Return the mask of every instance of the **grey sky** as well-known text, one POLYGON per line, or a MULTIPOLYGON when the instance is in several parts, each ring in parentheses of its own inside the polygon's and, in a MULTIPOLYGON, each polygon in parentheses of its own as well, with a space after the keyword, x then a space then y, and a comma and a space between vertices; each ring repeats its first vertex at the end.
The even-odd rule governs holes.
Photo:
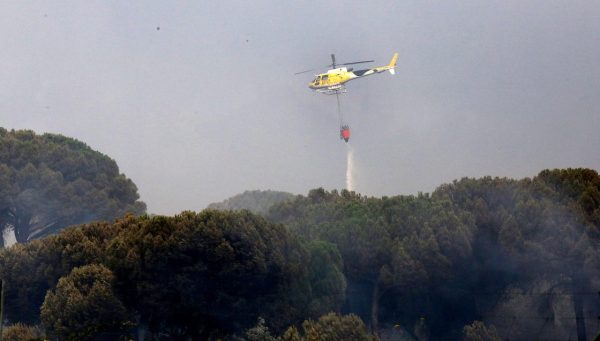
POLYGON ((600 170, 600 2, 596 1, 422 1, 134 1, 1 1, 0 10, 0 127, 67 134, 116 159, 121 171, 134 180, 150 212, 172 214, 185 209, 197 210, 247 189, 271 189, 302 193, 313 187, 344 188, 347 146, 339 139, 335 97, 313 94, 306 86, 312 75, 293 76, 295 71, 328 65, 332 51, 340 61, 375 59, 377 65, 387 64, 394 51, 400 53, 396 75, 383 74, 348 83, 349 92, 341 101, 353 134, 350 141, 356 166, 354 185, 358 192, 378 196, 432 191, 437 185, 465 176, 499 175, 513 177, 533 176, 543 168, 588 167, 600 170))

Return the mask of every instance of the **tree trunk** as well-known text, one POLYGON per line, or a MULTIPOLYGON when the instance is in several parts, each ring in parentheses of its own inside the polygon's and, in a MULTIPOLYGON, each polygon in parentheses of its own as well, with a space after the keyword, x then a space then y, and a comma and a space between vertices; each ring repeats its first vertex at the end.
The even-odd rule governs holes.
POLYGON ((146 325, 138 325, 137 330, 137 340, 140 341, 145 341, 147 333, 147 330, 146 325))
MULTIPOLYGON (((588 292, 589 284, 588 278, 584 274, 575 272, 571 274, 571 290, 573 301, 573 306, 575 314, 577 334, 578 341, 586 341, 587 339, 585 321, 583 302, 582 293, 588 292)), ((577 267, 580 269, 583 267, 577 267)))
POLYGON ((18 243, 27 243, 30 232, 30 225, 31 217, 28 215, 23 216, 19 215, 16 215, 14 221, 15 219, 14 230, 15 238, 18 243))
POLYGON ((6 244, 6 242, 4 239, 4 234, 7 227, 8 226, 4 223, 0 222, 0 233, 2 233, 0 240, 0 248, 4 248, 6 244))
POLYGON ((577 331, 578 341, 585 341, 587 340, 586 335, 586 330, 583 310, 583 306, 582 302, 581 297, 576 297, 579 295, 575 295, 574 298, 574 302, 576 315, 576 319, 577 331))
POLYGON ((379 281, 377 281, 374 285, 372 296, 371 315, 371 329, 373 334, 378 335, 378 320, 379 306, 380 292, 380 288, 379 281))

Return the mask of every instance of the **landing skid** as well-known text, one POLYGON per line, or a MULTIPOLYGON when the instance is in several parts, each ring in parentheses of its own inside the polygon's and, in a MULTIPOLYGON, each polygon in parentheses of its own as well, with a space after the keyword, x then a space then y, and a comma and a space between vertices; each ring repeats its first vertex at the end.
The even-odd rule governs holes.
POLYGON ((336 95, 343 94, 347 93, 347 89, 344 87, 339 87, 341 88, 327 89, 319 89, 315 90, 316 92, 328 95, 336 95))

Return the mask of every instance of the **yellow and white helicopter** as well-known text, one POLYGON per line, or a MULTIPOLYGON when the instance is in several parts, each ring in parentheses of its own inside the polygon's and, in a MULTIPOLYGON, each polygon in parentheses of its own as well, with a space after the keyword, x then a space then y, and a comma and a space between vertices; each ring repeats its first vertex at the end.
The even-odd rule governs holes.
MULTIPOLYGON (((386 71, 389 71, 391 75, 395 74, 395 68, 398 57, 398 53, 395 53, 388 65, 376 67, 368 69, 358 70, 354 70, 345 66, 350 65, 373 62, 373 60, 344 63, 340 64, 336 64, 335 55, 331 53, 332 62, 329 66, 334 68, 328 70, 326 73, 317 74, 313 80, 308 84, 309 88, 317 92, 331 95, 334 94, 345 93, 346 91, 344 84, 354 79, 360 78, 386 71)), ((308 72, 315 70, 313 69, 296 73, 296 75, 308 72)))

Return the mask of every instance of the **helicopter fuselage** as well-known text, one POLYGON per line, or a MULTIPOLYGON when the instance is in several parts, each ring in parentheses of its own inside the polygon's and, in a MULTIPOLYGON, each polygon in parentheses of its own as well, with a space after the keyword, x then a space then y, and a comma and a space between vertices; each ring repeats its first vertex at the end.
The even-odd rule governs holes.
POLYGON ((394 75, 394 69, 396 65, 397 53, 396 53, 391 60, 390 64, 369 69, 359 70, 355 71, 351 68, 342 67, 329 70, 325 73, 319 74, 308 84, 309 88, 319 92, 338 91, 344 89, 344 84, 354 79, 360 78, 387 71, 394 75))
POLYGON ((347 82, 351 80, 360 77, 353 72, 351 68, 349 71, 346 67, 329 70, 325 73, 316 75, 315 79, 309 83, 309 88, 314 90, 331 88, 342 85, 347 82))

